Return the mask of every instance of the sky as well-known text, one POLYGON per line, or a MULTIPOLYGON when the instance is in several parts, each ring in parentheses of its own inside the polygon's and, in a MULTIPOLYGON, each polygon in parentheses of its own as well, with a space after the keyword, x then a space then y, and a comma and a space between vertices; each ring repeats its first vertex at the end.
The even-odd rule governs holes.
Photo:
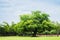
POLYGON ((5 21, 9 23, 11 23, 13 21, 16 23, 20 21, 19 15, 24 14, 30 14, 32 10, 33 11, 34 11, 38 10, 46 13, 50 15, 51 22, 52 21, 56 22, 56 21, 60 22, 60 0, 0 0, 0 22, 1 24, 4 20, 5 21))

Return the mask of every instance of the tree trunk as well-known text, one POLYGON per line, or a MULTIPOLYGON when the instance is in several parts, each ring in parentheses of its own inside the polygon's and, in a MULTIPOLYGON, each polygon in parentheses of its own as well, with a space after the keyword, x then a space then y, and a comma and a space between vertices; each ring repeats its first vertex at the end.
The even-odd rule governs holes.
POLYGON ((36 37, 37 32, 37 28, 35 28, 35 30, 33 32, 33 37, 36 37))
POLYGON ((34 37, 36 37, 37 32, 34 31, 33 36, 34 37))

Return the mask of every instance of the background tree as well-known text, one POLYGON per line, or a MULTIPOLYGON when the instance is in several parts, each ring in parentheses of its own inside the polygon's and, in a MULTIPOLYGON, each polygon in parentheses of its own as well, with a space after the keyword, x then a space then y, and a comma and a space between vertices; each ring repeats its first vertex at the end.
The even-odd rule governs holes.
POLYGON ((9 28, 9 35, 14 35, 12 36, 16 35, 18 34, 14 31, 14 28, 16 24, 13 22, 12 22, 9 28))
POLYGON ((60 32, 60 23, 56 22, 56 26, 57 36, 59 36, 60 32))
POLYGON ((3 26, 5 33, 3 34, 7 36, 9 33, 9 29, 10 25, 6 22, 3 22, 2 26, 3 26))
POLYGON ((4 26, 3 28, 2 24, 0 24, 0 36, 4 35, 5 33, 4 26))

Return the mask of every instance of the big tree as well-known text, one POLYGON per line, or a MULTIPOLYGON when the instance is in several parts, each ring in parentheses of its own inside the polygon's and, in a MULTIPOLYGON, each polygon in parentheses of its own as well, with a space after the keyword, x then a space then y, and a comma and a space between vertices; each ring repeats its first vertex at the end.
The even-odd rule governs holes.
MULTIPOLYGON (((20 20, 21 18, 20 22, 15 26, 17 27, 15 27, 19 34, 19 32, 21 32, 25 33, 26 32, 31 32, 32 34, 32 36, 36 36, 37 32, 42 31, 43 31, 43 21, 46 21, 47 23, 50 22, 49 17, 49 15, 45 13, 43 13, 39 11, 33 11, 32 14, 24 15, 20 15, 20 20)), ((48 24, 47 26, 49 27, 48 24)))

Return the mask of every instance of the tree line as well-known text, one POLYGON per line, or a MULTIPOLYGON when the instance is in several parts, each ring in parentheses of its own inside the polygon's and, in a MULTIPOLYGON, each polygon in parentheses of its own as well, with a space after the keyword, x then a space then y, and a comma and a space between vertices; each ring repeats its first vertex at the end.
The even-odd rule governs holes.
POLYGON ((16 23, 12 22, 11 25, 6 22, 3 22, 3 24, 0 24, 0 36, 36 36, 38 33, 39 35, 43 34, 47 35, 48 34, 55 34, 59 35, 60 33, 60 23, 56 22, 56 23, 51 21, 49 18, 49 15, 40 11, 32 11, 32 14, 26 14, 20 15, 20 22, 19 22, 15 24, 16 23))

